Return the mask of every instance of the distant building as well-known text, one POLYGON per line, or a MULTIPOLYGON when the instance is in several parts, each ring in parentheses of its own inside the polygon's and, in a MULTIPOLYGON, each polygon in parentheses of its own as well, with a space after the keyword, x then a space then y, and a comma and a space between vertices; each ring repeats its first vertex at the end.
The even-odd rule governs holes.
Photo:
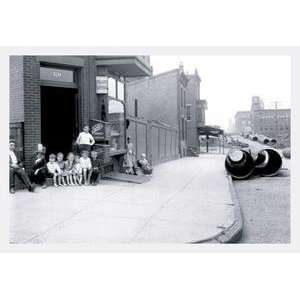
POLYGON ((264 108, 264 103, 262 99, 258 96, 253 96, 252 98, 251 111, 259 110, 263 110, 264 108))
POLYGON ((257 110, 252 112, 253 126, 253 132, 257 134, 262 134, 268 137, 277 139, 278 143, 284 146, 290 146, 290 121, 291 109, 264 109, 262 110, 257 110))
POLYGON ((253 134, 261 134, 271 138, 275 138, 277 141, 279 146, 285 147, 290 145, 290 134, 291 126, 290 128, 291 109, 265 109, 263 100, 259 96, 252 97, 251 111, 240 111, 236 113, 235 118, 235 126, 236 132, 240 134, 247 132, 247 127, 253 134))
POLYGON ((235 116, 235 132, 239 134, 243 134, 250 129, 251 131, 251 115, 250 111, 238 111, 235 116))

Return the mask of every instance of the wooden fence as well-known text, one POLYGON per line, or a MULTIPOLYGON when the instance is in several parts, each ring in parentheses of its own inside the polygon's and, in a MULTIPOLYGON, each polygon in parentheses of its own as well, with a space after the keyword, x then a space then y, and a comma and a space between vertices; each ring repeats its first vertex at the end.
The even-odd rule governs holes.
POLYGON ((179 133, 178 129, 170 126, 165 125, 152 121, 147 121, 140 119, 132 117, 128 117, 130 123, 127 132, 127 136, 130 136, 133 143, 135 147, 135 152, 138 159, 142 153, 145 153, 152 164, 157 164, 164 161, 175 159, 179 157, 179 133))

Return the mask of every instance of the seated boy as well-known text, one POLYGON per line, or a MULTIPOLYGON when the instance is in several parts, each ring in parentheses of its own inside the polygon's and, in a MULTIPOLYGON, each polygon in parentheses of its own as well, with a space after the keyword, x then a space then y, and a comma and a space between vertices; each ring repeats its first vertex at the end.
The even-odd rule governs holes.
POLYGON ((99 159, 98 156, 97 158, 98 154, 96 151, 92 151, 91 154, 91 166, 92 166, 89 172, 88 178, 88 182, 89 180, 90 184, 95 185, 97 184, 99 175, 101 170, 101 164, 99 159))
POLYGON ((46 183, 45 185, 47 173, 47 164, 46 162, 44 153, 42 151, 38 151, 33 162, 30 174, 30 178, 32 182, 42 185, 42 188, 46 188, 46 183))
POLYGON ((47 177, 53 178, 53 182, 55 187, 58 187, 57 180, 59 174, 60 176, 61 171, 58 164, 57 165, 56 159, 56 155, 54 154, 50 154, 49 157, 49 162, 47 164, 47 168, 48 172, 47 177))
POLYGON ((89 184, 88 177, 88 173, 91 169, 92 168, 91 161, 88 155, 90 153, 86 150, 82 151, 82 156, 80 158, 80 162, 82 169, 84 181, 84 184, 87 185, 89 184))

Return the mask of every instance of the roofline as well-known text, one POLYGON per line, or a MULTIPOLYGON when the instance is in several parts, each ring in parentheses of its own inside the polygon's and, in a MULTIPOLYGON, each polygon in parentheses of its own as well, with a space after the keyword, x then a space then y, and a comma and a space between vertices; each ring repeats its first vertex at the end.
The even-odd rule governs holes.
POLYGON ((257 111, 259 112, 264 111, 291 111, 291 108, 283 108, 279 109, 266 109, 254 110, 254 112, 258 112, 257 111))
POLYGON ((138 83, 142 83, 141 82, 153 79, 155 79, 162 76, 166 75, 170 73, 176 72, 176 73, 180 70, 177 68, 175 69, 173 69, 168 71, 147 77, 146 77, 142 79, 132 80, 128 82, 127 81, 127 85, 138 83))

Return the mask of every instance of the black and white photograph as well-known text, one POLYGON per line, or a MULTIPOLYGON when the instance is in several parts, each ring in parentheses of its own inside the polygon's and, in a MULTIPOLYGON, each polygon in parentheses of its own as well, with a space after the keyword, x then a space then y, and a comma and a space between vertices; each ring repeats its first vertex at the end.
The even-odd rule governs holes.
POLYGON ((286 55, 104 55, 9 55, 9 185, 9 244, 101 244, 105 243, 138 244, 156 243, 165 244, 290 244, 291 104, 291 57, 286 55))
POLYGON ((0 238, 0 299, 9 300, 99 300, 170 300, 219 299, 226 300, 287 299, 299 299, 300 239, 300 140, 298 130, 300 126, 300 60, 299 9, 296 1, 233 0, 223 1, 118 1, 21 1, 9 0, 0 4, 0 238))

